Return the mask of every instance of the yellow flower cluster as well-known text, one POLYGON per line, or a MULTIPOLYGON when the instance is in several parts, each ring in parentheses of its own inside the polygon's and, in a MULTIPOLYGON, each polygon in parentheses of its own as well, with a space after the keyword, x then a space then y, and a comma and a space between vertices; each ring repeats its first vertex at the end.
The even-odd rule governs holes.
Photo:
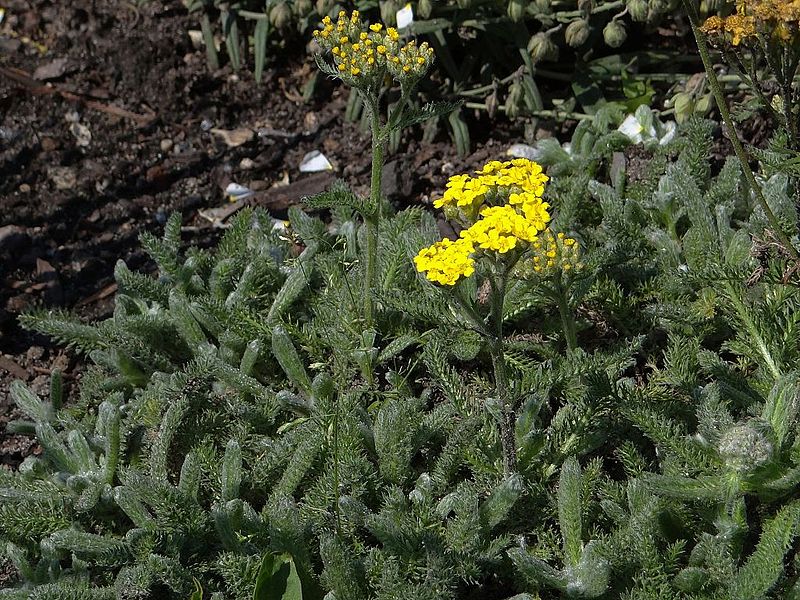
POLYGON ((701 26, 701 30, 708 34, 724 35, 726 33, 731 35, 731 42, 734 46, 738 46, 743 40, 752 37, 756 35, 755 23, 755 19, 751 16, 737 14, 728 16, 724 19, 718 16, 711 17, 701 26))
POLYGON ((717 35, 729 34, 731 43, 736 46, 746 40, 757 37, 759 33, 767 34, 767 37, 774 37, 784 42, 797 41, 800 28, 800 0, 738 0, 736 4, 737 13, 724 18, 713 16, 708 18, 701 28, 705 33, 717 35))
POLYGON ((540 203, 548 177, 544 174, 540 165, 527 159, 515 159, 511 161, 492 161, 476 172, 477 178, 466 174, 450 177, 442 198, 434 201, 435 208, 459 207, 466 213, 476 214, 489 193, 505 192, 510 193, 510 204, 540 203))
POLYGON ((455 241, 444 239, 420 251, 414 260, 418 271, 425 272, 428 279, 443 285, 454 285, 461 276, 468 277, 474 272, 474 259, 470 256, 474 251, 474 245, 468 237, 463 236, 455 241))
POLYGON ((377 23, 367 26, 362 22, 358 11, 354 10, 349 17, 345 11, 340 11, 336 24, 327 16, 322 19, 322 28, 312 33, 323 49, 332 52, 335 67, 341 78, 355 85, 362 83, 381 82, 386 72, 398 80, 416 79, 422 77, 433 62, 433 49, 425 42, 417 46, 414 39, 401 46, 399 32, 391 27, 384 29, 383 24, 377 23))
POLYGON ((547 177, 537 163, 524 159, 503 162, 492 161, 476 172, 477 176, 457 175, 450 178, 443 197, 433 203, 436 207, 460 213, 469 226, 461 232, 460 238, 456 241, 444 240, 421 250, 414 260, 418 271, 425 272, 428 279, 444 285, 453 285, 462 277, 469 277, 474 271, 474 252, 487 251, 505 254, 514 249, 525 250, 540 245, 538 233, 545 230, 550 219, 549 206, 542 198, 547 177))

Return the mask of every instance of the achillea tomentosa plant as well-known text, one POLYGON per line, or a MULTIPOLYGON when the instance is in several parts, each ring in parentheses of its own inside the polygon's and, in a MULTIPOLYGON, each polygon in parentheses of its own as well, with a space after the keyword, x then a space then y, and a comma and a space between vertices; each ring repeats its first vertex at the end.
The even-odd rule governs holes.
MULTIPOLYGON (((48 402, 16 383, 11 393, 26 418, 10 428, 36 435, 44 451, 0 476, 0 540, 20 579, 0 597, 45 599, 152 598, 391 600, 610 598, 719 600, 795 597, 800 586, 796 568, 800 516, 795 491, 800 475, 800 295, 785 276, 791 263, 763 234, 771 221, 748 192, 738 161, 729 160, 713 178, 707 159, 712 143, 710 123, 690 119, 669 143, 655 147, 645 170, 628 173, 599 124, 581 153, 547 176, 531 161, 490 162, 475 174, 454 176, 437 205, 462 231, 456 240, 443 241, 432 215, 421 209, 381 210, 375 252, 370 256, 365 216, 372 204, 339 185, 313 202, 331 207, 327 223, 292 207, 289 230, 260 210, 244 210, 214 250, 181 249, 179 217, 170 218, 163 237, 141 236, 158 267, 157 279, 117 266, 119 292, 113 317, 92 326, 44 309, 22 317, 24 323, 75 347, 93 360, 74 402, 63 402, 57 375, 48 402), (367 326, 361 289, 368 260, 373 260, 371 325, 367 326)), ((778 173, 763 190, 780 222, 798 227, 787 175, 778 173)))
MULTIPOLYGON (((510 278, 543 277, 555 274, 559 281, 566 281, 570 273, 581 269, 576 241, 559 231, 556 235, 546 226, 550 219, 549 204, 542 199, 548 178, 537 163, 522 158, 507 162, 491 161, 476 173, 477 177, 462 175, 451 177, 442 198, 433 203, 436 208, 445 208, 445 213, 464 227, 456 241, 445 239, 421 250, 414 260, 418 270, 425 273, 428 279, 444 286, 454 286, 461 278, 473 276, 476 269, 476 259, 487 266, 482 271, 488 290, 488 325, 480 314, 474 298, 455 293, 451 297, 466 320, 471 321, 476 331, 486 339, 493 364, 496 394, 501 409, 500 434, 503 447, 504 470, 508 475, 517 469, 514 404, 509 385, 503 337, 503 313, 506 289, 510 278)), ((576 344, 573 320, 567 309, 567 300, 559 286, 563 323, 569 347, 574 349, 576 344)))

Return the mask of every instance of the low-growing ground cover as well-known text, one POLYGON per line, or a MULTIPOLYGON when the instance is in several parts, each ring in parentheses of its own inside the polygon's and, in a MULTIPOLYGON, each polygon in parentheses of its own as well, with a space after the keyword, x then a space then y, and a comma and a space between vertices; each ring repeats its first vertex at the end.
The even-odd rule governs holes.
MULTIPOLYGON (((523 150, 537 159, 495 156, 448 178, 433 203, 450 225, 445 231, 428 208, 391 206, 381 192, 383 154, 393 132, 446 110, 448 106, 403 104, 430 65, 428 48, 402 39, 395 30, 345 12, 320 24, 319 68, 359 92, 372 120, 371 185, 353 189, 341 181, 308 198, 279 221, 261 208, 239 210, 218 242, 202 248, 183 243, 180 214, 168 218, 163 234, 142 233, 141 245, 158 266, 155 276, 117 263, 114 314, 91 325, 63 311, 37 309, 21 317, 23 327, 40 331, 87 357, 91 365, 66 403, 62 377, 55 371, 45 395, 17 381, 10 392, 24 417, 8 425, 13 432, 35 435, 42 451, 0 477, 0 533, 21 581, 2 595, 23 598, 465 598, 792 598, 800 593, 795 541, 800 533, 798 407, 796 145, 779 120, 768 149, 754 150, 732 141, 736 156, 710 161, 717 124, 694 116, 673 129, 643 106, 618 129, 610 111, 580 123, 564 146, 552 139, 523 150), (399 104, 381 101, 390 81, 401 89, 399 104)), ((738 135, 708 58, 704 30, 719 36, 714 42, 739 46, 742 36, 764 44, 765 52, 795 40, 800 14, 766 0, 741 6, 731 22, 692 23, 729 136, 738 135)), ((785 50, 780 77, 792 88, 797 64, 785 50)), ((784 94, 777 116, 795 116, 794 94, 784 94)))

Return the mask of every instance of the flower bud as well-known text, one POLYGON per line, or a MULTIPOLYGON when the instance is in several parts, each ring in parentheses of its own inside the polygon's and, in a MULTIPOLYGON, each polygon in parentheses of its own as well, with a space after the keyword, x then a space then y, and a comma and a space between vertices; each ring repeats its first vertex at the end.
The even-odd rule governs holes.
POLYGON ((627 0, 627 8, 630 15, 634 22, 645 22, 648 18, 649 6, 647 0, 627 0))
POLYGON ((392 0, 384 0, 379 3, 380 9, 381 19, 386 26, 394 26, 396 23, 396 15, 398 8, 398 4, 392 0))
POLYGON ((558 57, 558 47, 545 32, 539 32, 532 37, 528 44, 528 50, 534 63, 545 61, 555 61, 558 57))
POLYGON ((510 0, 507 9, 508 15, 512 21, 517 22, 521 21, 524 17, 526 11, 526 7, 527 3, 526 0, 510 0))
POLYGON ((587 40, 589 36, 590 30, 588 21, 584 19, 577 19, 568 25, 565 32, 565 38, 568 45, 574 48, 582 46, 587 40))
POLYGON ((701 115, 707 115, 710 111, 714 103, 714 99, 713 94, 709 93, 698 99, 695 105, 695 112, 701 115))
POLYGON ((774 453, 774 446, 766 434, 765 427, 755 422, 748 423, 734 426, 726 432, 719 441, 717 450, 729 469, 742 473, 746 473, 754 471, 770 462, 774 453))
POLYGON ((426 19, 430 18, 433 9, 433 5, 432 0, 419 0, 417 6, 417 12, 422 18, 426 19))
POLYGON ((510 86, 508 94, 506 98, 505 109, 506 114, 509 119, 514 119, 519 116, 521 107, 522 107, 524 100, 524 90, 522 86, 519 82, 515 82, 510 86))
POLYGON ((577 6, 579 11, 583 12, 586 17, 590 16, 592 11, 594 7, 594 0, 578 0, 577 6))
POLYGON ((272 7, 269 13, 269 19, 271 24, 276 28, 282 30, 286 29, 292 23, 292 11, 286 2, 280 2, 272 7))
POLYGON ((457 0, 457 5, 462 9, 466 9, 471 7, 472 5, 472 0, 457 0))
POLYGON ((323 16, 329 14, 333 8, 334 4, 333 0, 316 0, 315 5, 315 9, 318 15, 323 16))
POLYGON ((673 97, 672 102, 674 109, 675 118, 678 123, 682 123, 689 119, 694 112, 695 106, 693 98, 689 93, 683 92, 677 94, 673 97))
POLYGON ((648 20, 651 24, 656 20, 662 15, 666 14, 670 10, 669 3, 665 0, 648 0, 648 6, 649 10, 648 15, 648 20))
POLYGON ((627 33, 624 24, 617 20, 612 20, 604 27, 603 34, 604 40, 607 45, 612 48, 618 48, 626 41, 627 33))
POLYGON ((548 15, 552 14, 552 8, 550 5, 550 0, 534 0, 534 5, 535 11, 537 15, 548 15))
POLYGON ((305 18, 312 12, 313 8, 313 4, 311 0, 296 0, 293 4, 293 10, 295 17, 300 18, 305 18))

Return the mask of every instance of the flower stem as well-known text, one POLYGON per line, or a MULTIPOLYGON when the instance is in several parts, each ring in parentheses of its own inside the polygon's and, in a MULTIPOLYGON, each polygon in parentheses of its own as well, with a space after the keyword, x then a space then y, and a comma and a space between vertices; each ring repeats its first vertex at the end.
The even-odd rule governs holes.
POLYGON ((506 476, 517 471, 517 456, 515 426, 515 417, 508 377, 507 366, 504 353, 503 330, 503 308, 505 292, 505 273, 497 280, 490 278, 492 288, 491 309, 491 323, 494 330, 489 343, 489 348, 492 360, 494 374, 496 394, 501 409, 500 432, 504 472, 506 476))
POLYGON ((384 144, 383 135, 377 102, 373 100, 368 104, 371 115, 372 145, 372 163, 370 189, 370 214, 364 215, 366 230, 366 249, 364 287, 363 291, 364 311, 364 319, 368 328, 373 326, 374 320, 374 312, 373 293, 376 273, 379 229, 381 214, 381 180, 384 157, 384 144))
POLYGON ((714 96, 722 118, 729 132, 729 137, 746 178, 769 222, 779 240, 795 261, 800 260, 800 254, 781 227, 780 223, 768 203, 760 186, 757 181, 749 163, 749 158, 739 138, 731 115, 713 66, 704 33, 700 29, 697 16, 692 7, 690 0, 682 0, 690 22, 691 26, 708 79, 709 84, 714 96))
POLYGON ((577 349, 577 337, 575 321, 569 307, 568 294, 566 287, 560 281, 556 287, 554 295, 556 299, 566 343, 567 349, 571 351, 577 349))

